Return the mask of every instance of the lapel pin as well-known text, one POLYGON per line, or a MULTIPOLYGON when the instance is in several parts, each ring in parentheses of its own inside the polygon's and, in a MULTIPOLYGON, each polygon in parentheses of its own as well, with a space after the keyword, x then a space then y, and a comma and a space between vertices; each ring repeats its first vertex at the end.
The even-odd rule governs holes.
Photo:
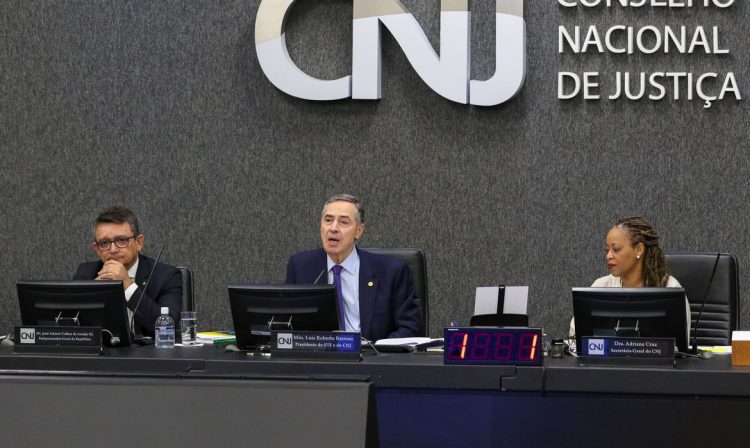
POLYGON ((375 284, 371 281, 369 282, 368 283, 368 287, 371 287, 375 284))

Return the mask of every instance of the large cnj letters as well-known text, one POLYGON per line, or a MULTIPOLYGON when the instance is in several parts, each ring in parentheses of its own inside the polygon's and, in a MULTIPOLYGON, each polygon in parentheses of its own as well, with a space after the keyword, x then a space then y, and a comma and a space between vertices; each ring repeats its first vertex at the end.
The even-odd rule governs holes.
POLYGON ((284 33, 284 27, 286 15, 295 0, 263 0, 260 5, 256 17, 255 38, 257 56, 262 69, 268 79, 279 89, 292 96, 310 100, 336 100, 351 97, 351 75, 334 80, 321 80, 310 76, 300 70, 292 60, 288 53, 284 33))
POLYGON ((381 23, 388 29, 417 73, 428 86, 443 97, 459 103, 486 106, 498 105, 515 96, 522 87, 525 76, 525 22, 523 18, 523 0, 496 0, 496 72, 489 80, 470 80, 470 14, 467 0, 441 0, 440 55, 436 53, 413 15, 407 11, 399 0, 354 0, 352 75, 333 80, 322 80, 307 75, 298 68, 289 55, 285 44, 284 29, 286 14, 296 0, 262 0, 257 14, 255 35, 257 55, 262 69, 269 80, 279 89, 292 96, 312 100, 337 100, 350 97, 356 99, 381 99, 381 23))

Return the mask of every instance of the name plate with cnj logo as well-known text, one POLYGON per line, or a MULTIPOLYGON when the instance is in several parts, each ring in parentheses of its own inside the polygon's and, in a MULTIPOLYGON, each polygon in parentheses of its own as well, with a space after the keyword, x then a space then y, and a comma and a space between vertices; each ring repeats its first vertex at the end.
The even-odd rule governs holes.
POLYGON ((582 352, 583 363, 612 364, 621 365, 625 364, 658 365, 674 366, 675 346, 674 338, 613 337, 583 337, 582 352))
POLYGON ((15 338, 14 353, 23 354, 70 354, 99 355, 102 350, 102 330, 98 327, 68 326, 16 326, 15 331, 15 338))
POLYGON ((303 331, 271 331, 271 358, 279 358, 319 360, 359 361, 361 350, 361 334, 357 332, 325 332, 303 331))

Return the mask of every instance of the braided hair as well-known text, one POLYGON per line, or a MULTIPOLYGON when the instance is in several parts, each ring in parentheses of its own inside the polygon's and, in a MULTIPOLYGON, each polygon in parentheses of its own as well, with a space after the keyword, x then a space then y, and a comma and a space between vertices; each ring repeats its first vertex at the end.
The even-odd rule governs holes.
POLYGON ((665 287, 667 283, 670 273, 665 258, 664 253, 659 245, 659 235, 650 223, 642 217, 635 216, 626 218, 619 219, 614 226, 619 228, 625 232, 633 247, 642 242, 645 248, 644 256, 643 283, 644 287, 665 287))

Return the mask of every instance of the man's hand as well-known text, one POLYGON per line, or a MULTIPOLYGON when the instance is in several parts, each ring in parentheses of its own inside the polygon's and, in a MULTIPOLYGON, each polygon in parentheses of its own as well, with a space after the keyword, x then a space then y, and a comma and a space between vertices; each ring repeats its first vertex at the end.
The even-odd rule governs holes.
POLYGON ((103 264, 102 268, 98 273, 96 280, 122 280, 124 289, 127 289, 134 281, 129 277, 127 269, 125 268, 123 264, 115 260, 109 260, 103 264))

